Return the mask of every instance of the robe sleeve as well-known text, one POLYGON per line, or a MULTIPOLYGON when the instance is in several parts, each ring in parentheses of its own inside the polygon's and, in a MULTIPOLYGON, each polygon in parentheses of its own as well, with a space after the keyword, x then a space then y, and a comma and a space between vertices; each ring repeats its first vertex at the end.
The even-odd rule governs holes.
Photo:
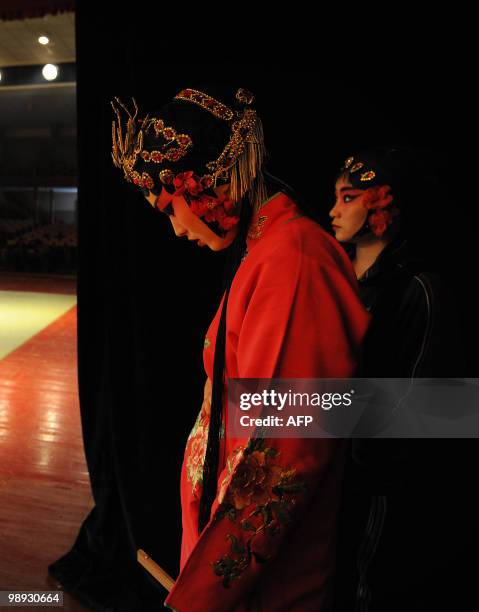
MULTIPOLYGON (((245 602, 270 562, 279 554, 285 537, 302 517, 312 496, 324 493, 324 504, 334 503, 340 489, 337 476, 342 470, 346 440, 336 439, 243 437, 236 440, 218 480, 217 496, 213 504, 210 518, 164 604, 182 612, 226 612, 246 610, 245 602)), ((231 312, 232 332, 239 336, 234 340, 239 378, 346 377, 353 373, 360 339, 367 324, 368 316, 361 304, 354 286, 344 270, 332 265, 319 268, 317 260, 298 251, 283 249, 282 253, 274 253, 257 270, 256 281, 245 305, 238 304, 240 324, 235 328, 235 311, 231 312)), ((325 549, 330 550, 331 543, 324 542, 325 549)))

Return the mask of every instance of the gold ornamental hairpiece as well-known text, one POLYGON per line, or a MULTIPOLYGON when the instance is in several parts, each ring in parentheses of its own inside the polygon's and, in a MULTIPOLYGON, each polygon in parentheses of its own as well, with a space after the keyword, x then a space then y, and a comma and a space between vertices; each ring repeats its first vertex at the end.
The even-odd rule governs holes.
MULTIPOLYGON (((353 164, 354 160, 354 156, 352 156, 347 158, 344 162, 342 169, 347 170, 352 174, 364 168, 364 163, 359 161, 353 164)), ((373 180, 376 177, 376 173, 372 170, 366 170, 361 173, 360 178, 360 182, 365 182, 373 180)))
MULTIPOLYGON (((165 161, 176 162, 183 158, 193 144, 192 138, 188 134, 182 133, 177 133, 173 127, 166 126, 161 119, 147 117, 143 120, 137 119, 138 109, 136 101, 133 97, 134 114, 116 97, 111 103, 117 118, 116 122, 112 121, 112 158, 115 166, 123 169, 126 180, 136 185, 150 190, 154 188, 154 179, 146 172, 140 173, 134 169, 136 163, 139 156, 146 162, 161 163, 165 161), (154 128, 156 138, 162 137, 165 143, 160 150, 143 150, 145 134, 154 128), (120 111, 121 107, 127 115, 126 133, 124 135, 120 111)), ((162 182, 164 177, 160 175, 162 182)))
POLYGON ((360 169, 364 167, 364 164, 361 162, 357 162, 359 163, 355 163, 350 169, 350 173, 354 173, 358 171, 360 169))
POLYGON ((363 182, 369 181, 374 179, 376 177, 376 173, 374 171, 370 170, 361 174, 360 179, 363 182))
MULTIPOLYGON (((248 190, 252 195, 254 210, 267 196, 261 170, 265 154, 264 136, 262 125, 254 109, 246 108, 235 112, 227 106, 203 92, 191 88, 182 90, 176 97, 193 103, 210 112, 217 117, 226 121, 231 127, 230 139, 217 159, 207 163, 206 166, 210 173, 207 178, 213 179, 215 187, 218 179, 229 180, 231 184, 231 196, 234 201, 239 201, 248 190)), ((249 91, 240 87, 236 92, 235 97, 238 102, 248 107, 254 100, 254 95, 249 91)))
POLYGON ((187 88, 178 93, 174 98, 188 101, 197 105, 208 111, 218 118, 227 121, 231 121, 234 117, 234 112, 225 105, 203 92, 191 88, 187 88))
MULTIPOLYGON (((228 124, 230 131, 229 140, 217 159, 206 163, 206 173, 199 177, 203 186, 216 186, 218 180, 231 181, 231 199, 238 202, 248 191, 255 210, 267 196, 265 185, 261 170, 265 155, 264 136, 261 122, 254 109, 250 107, 254 100, 254 95, 246 89, 240 88, 236 91, 235 98, 244 108, 234 111, 226 105, 207 94, 196 89, 189 88, 181 90, 175 97, 176 100, 183 100, 197 105, 228 124)), ((134 109, 132 113, 117 97, 111 104, 118 120, 112 122, 112 158, 115 166, 123 169, 126 180, 144 188, 153 189, 155 185, 153 178, 146 172, 140 173, 134 169, 139 157, 146 163, 161 164, 165 162, 177 162, 187 155, 193 144, 192 138, 186 133, 177 133, 173 127, 165 125, 161 118, 147 116, 142 120, 138 118, 138 106, 132 97, 134 109), (161 136, 166 143, 151 150, 143 148, 146 135, 154 129, 156 139, 161 136), (120 109, 127 114, 126 132, 124 135, 120 109)), ((158 176, 163 185, 168 186, 173 184, 176 174, 171 168, 159 169, 158 176)))
POLYGON ((134 98, 132 98, 134 109, 133 115, 124 104, 116 96, 114 100, 118 106, 116 106, 112 100, 111 104, 117 118, 117 122, 112 121, 112 158, 115 166, 123 169, 125 178, 130 182, 132 181, 132 173, 138 156, 142 150, 143 144, 143 134, 142 129, 137 133, 137 123, 138 107, 134 98), (122 124, 119 105, 127 115, 126 133, 123 134, 122 124))
POLYGON ((238 101, 243 104, 248 105, 252 104, 253 100, 255 99, 253 94, 249 91, 245 89, 241 88, 240 87, 237 91, 235 96, 238 101))

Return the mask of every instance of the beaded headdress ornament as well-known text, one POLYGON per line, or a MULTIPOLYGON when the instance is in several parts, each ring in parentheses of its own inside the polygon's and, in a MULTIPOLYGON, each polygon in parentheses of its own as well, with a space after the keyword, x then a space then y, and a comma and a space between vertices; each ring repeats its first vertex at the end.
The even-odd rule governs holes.
POLYGON ((380 178, 376 172, 370 168, 368 169, 366 163, 353 156, 349 156, 344 162, 340 172, 347 172, 352 183, 356 188, 365 190, 365 195, 362 200, 364 207, 368 210, 368 214, 364 223, 354 237, 358 237, 370 232, 379 237, 383 235, 392 222, 398 211, 396 207, 390 206, 393 201, 393 197, 391 193, 391 186, 384 184, 376 184, 380 178), (372 182, 375 186, 369 186, 372 182))
POLYGON ((161 169, 161 165, 169 161, 168 166, 186 157, 195 144, 190 135, 176 132, 174 126, 166 126, 161 118, 146 116, 143 120, 137 119, 138 107, 133 98, 133 115, 118 98, 111 102, 117 120, 112 122, 112 158, 115 166, 123 169, 126 180, 144 189, 153 190, 158 184, 170 194, 170 198, 157 198, 157 207, 164 212, 171 211, 171 197, 182 194, 194 213, 203 218, 221 236, 239 220, 236 208, 246 192, 255 212, 267 198, 264 180, 261 170, 265 154, 264 138, 262 124, 255 110, 250 108, 255 96, 245 89, 237 89, 236 100, 241 110, 234 110, 205 93, 194 89, 184 89, 175 96, 175 100, 182 100, 200 107, 226 123, 230 130, 230 137, 219 157, 206 163, 202 174, 197 174, 191 170, 175 173, 170 167, 161 169), (212 188, 217 186, 218 181, 230 182, 230 195, 228 199, 218 198, 212 188), (146 162, 160 165, 158 172, 138 172, 135 168, 139 158, 146 162), (154 133, 158 146, 152 150, 144 149, 145 135, 154 133), (126 131, 124 136, 120 108, 127 114, 126 131))

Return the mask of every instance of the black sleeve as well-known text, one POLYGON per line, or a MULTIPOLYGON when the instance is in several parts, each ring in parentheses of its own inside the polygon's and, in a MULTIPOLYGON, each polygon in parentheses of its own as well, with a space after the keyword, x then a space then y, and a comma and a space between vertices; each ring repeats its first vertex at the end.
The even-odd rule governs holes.
MULTIPOLYGON (((420 273, 396 279, 383 293, 376 303, 372 320, 363 344, 362 355, 361 376, 371 378, 424 378, 465 377, 465 352, 459 314, 452 293, 436 275, 420 273)), ((435 472, 434 465, 438 466, 444 459, 440 450, 445 445, 439 440, 377 438, 355 438, 352 442, 352 456, 362 475, 376 492, 384 493, 392 488, 412 486, 414 480, 422 480, 435 472)))
POLYGON ((409 378, 414 377, 465 377, 465 353, 459 313, 451 291, 437 276, 430 273, 419 273, 402 277, 398 276, 386 287, 375 305, 371 323, 363 343, 360 372, 363 377, 409 378))

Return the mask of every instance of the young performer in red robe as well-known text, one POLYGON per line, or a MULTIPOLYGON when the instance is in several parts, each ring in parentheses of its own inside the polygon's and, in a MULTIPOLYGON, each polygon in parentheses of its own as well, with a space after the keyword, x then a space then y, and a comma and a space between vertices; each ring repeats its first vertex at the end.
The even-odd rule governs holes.
POLYGON ((331 609, 335 561, 336 527, 345 457, 345 439, 229 437, 226 411, 228 380, 235 378, 342 378, 354 375, 360 344, 370 318, 359 299, 356 278, 348 257, 334 239, 300 209, 290 188, 263 169, 264 145, 261 123, 252 107, 253 95, 241 89, 229 105, 200 90, 182 90, 175 100, 137 126, 135 117, 130 115, 128 147, 116 133, 113 161, 124 169, 126 178, 141 185, 150 204, 169 215, 175 232, 214 250, 230 247, 237 256, 223 298, 205 336, 203 357, 206 376, 202 406, 186 444, 181 480, 181 492, 183 532, 179 576, 164 605, 179 612, 251 610, 319 612, 331 609), (173 137, 178 151, 167 157, 173 137))

